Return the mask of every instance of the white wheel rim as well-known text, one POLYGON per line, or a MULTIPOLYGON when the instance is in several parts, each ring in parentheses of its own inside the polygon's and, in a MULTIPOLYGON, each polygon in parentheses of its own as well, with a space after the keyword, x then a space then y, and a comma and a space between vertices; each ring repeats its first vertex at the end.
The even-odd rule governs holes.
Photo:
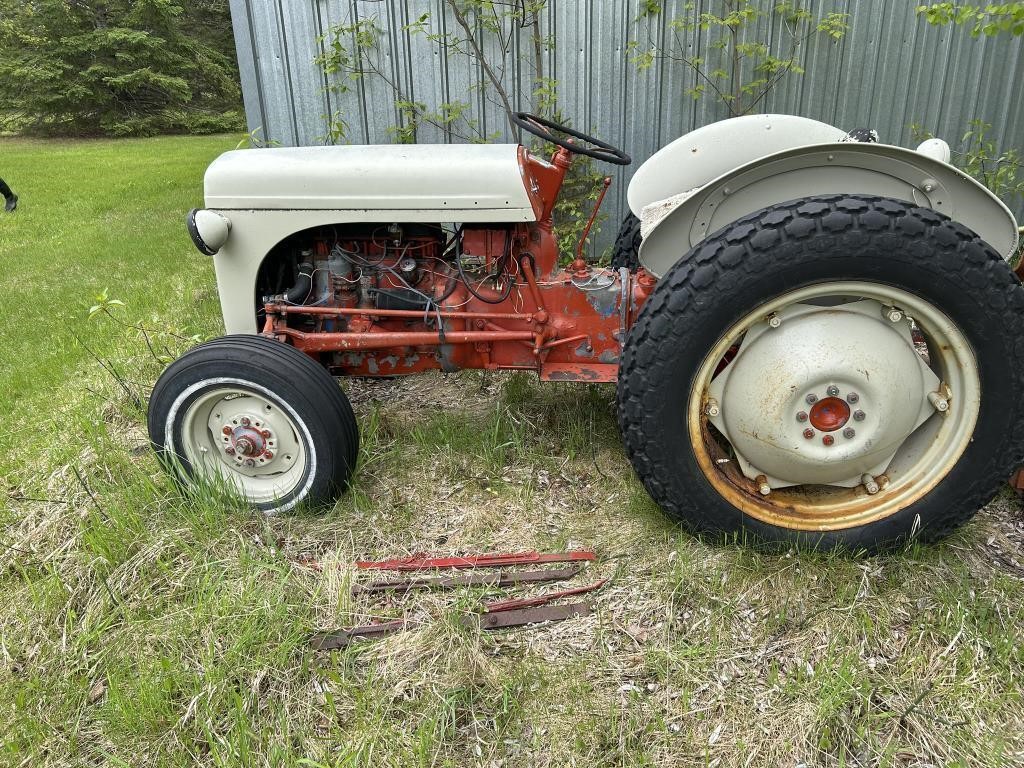
POLYGON ((282 511, 291 508, 304 496, 312 481, 313 473, 309 468, 314 459, 309 448, 311 441, 308 431, 291 408, 272 397, 271 393, 249 382, 226 379, 210 382, 200 382, 179 395, 168 415, 166 432, 170 441, 175 421, 180 421, 180 438, 184 457, 200 477, 225 484, 247 501, 257 505, 268 505, 289 498, 288 502, 274 508, 282 511))
MULTIPOLYGON (((871 282, 845 281, 809 286, 784 294, 749 313, 723 335, 706 357, 696 377, 688 401, 688 430, 698 463, 707 479, 723 497, 747 514, 764 523, 797 530, 818 531, 841 529, 874 522, 905 508, 931 491, 958 461, 971 440, 980 407, 981 388, 974 353, 962 332, 946 315, 924 299, 900 289, 871 282), (754 339, 786 324, 788 318, 801 316, 800 323, 825 323, 826 316, 834 316, 860 298, 862 310, 875 302, 901 311, 905 323, 911 317, 925 337, 935 381, 943 384, 936 390, 945 396, 946 411, 936 411, 937 394, 921 408, 921 421, 907 436, 884 434, 884 439, 897 443, 894 455, 877 474, 864 476, 866 484, 843 475, 858 476, 851 468, 862 456, 841 442, 835 459, 819 456, 836 477, 823 481, 806 456, 810 443, 794 465, 815 481, 798 483, 764 475, 750 476, 756 469, 739 454, 743 446, 727 439, 728 427, 721 431, 723 406, 709 394, 723 388, 716 381, 716 370, 727 353, 750 334, 754 339), (868 486, 877 479, 877 490, 868 486)), ((817 380, 857 381, 860 371, 823 371, 817 380)), ((826 364, 836 368, 843 356, 832 355, 826 364)), ((785 450, 801 451, 791 443, 784 443, 785 450)), ((784 388, 788 381, 778 380, 777 385, 784 388)), ((909 388, 910 394, 928 395, 909 388)), ((773 421, 780 411, 770 410, 773 421)), ((850 328, 865 326, 858 320, 850 328)), ((834 440, 844 440, 837 431, 834 440)), ((796 468, 789 473, 799 478, 796 468)), ((799 388, 794 377, 790 385, 799 388)), ((773 425, 761 425, 769 432, 773 425)), ((872 432, 864 439, 870 444, 872 432)))

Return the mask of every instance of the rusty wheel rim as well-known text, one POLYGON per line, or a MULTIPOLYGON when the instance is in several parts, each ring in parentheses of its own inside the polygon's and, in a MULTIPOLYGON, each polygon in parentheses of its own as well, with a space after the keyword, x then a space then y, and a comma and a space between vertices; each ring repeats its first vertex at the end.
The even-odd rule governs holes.
MULTIPOLYGON (((760 522, 788 529, 808 531, 837 530, 872 523, 892 515, 924 497, 951 471, 969 444, 980 408, 980 383, 974 353, 961 330, 940 310, 915 294, 881 284, 857 281, 845 281, 808 286, 785 294, 753 310, 726 331, 708 353, 695 378, 688 398, 687 427, 696 458, 705 478, 725 500, 760 522), (734 361, 723 367, 723 359, 752 332, 780 326, 779 318, 807 305, 825 310, 846 308, 856 301, 872 301, 899 312, 920 331, 927 345, 928 365, 949 395, 946 411, 936 411, 904 438, 883 472, 870 476, 879 486, 873 494, 865 484, 844 487, 817 482, 768 488, 764 475, 750 477, 750 466, 745 474, 735 447, 713 422, 721 423, 723 406, 709 396, 717 379, 734 361)), ((844 398, 843 405, 852 406, 849 415, 833 402, 812 412, 817 424, 834 429, 825 436, 815 432, 829 446, 842 445, 844 430, 859 431, 864 423, 854 419, 861 410, 844 398)), ((819 401, 813 401, 793 414, 800 430, 812 430, 811 410, 819 401)), ((812 322, 814 310, 802 310, 812 322)), ((822 399, 833 396, 831 391, 822 391, 822 399)))

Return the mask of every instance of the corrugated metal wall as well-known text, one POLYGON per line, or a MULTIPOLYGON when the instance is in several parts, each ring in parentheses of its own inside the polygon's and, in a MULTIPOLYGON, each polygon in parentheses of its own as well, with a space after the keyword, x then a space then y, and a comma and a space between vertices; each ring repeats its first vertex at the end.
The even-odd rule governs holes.
MULTIPOLYGON (((403 99, 423 102, 434 110, 442 103, 468 101, 471 117, 486 136, 495 132, 510 140, 504 114, 479 65, 466 55, 444 55, 441 45, 405 28, 426 13, 432 33, 461 34, 444 0, 230 0, 249 127, 285 145, 324 144, 330 114, 340 114, 348 124, 347 140, 353 143, 393 143, 393 126, 401 124, 394 87, 375 74, 350 83, 347 93, 331 92, 328 79, 313 61, 324 49, 320 37, 334 25, 370 18, 382 31, 378 48, 380 72, 400 90, 403 99)), ((799 114, 844 127, 875 127, 887 143, 912 144, 911 124, 917 123, 955 145, 975 117, 993 124, 992 137, 1001 148, 1024 147, 1024 38, 972 38, 964 29, 931 27, 915 11, 915 0, 812 0, 809 7, 820 13, 835 11, 849 14, 850 29, 838 43, 819 36, 800 50, 806 76, 788 76, 766 97, 758 111, 799 114)), ((690 56, 702 48, 704 32, 677 32, 665 23, 675 17, 719 8, 720 3, 698 0, 694 10, 685 11, 686 0, 665 0, 663 13, 637 21, 644 0, 550 0, 540 15, 541 34, 556 44, 542 53, 544 75, 558 80, 559 106, 574 126, 630 151, 635 165, 614 172, 615 184, 605 205, 613 223, 626 211, 625 186, 631 171, 659 147, 690 129, 728 115, 712 98, 693 99, 684 92, 695 84, 695 74, 680 63, 660 58, 645 72, 628 62, 628 43, 667 45, 676 33, 690 56)), ((504 60, 490 33, 477 34, 489 59, 501 70, 514 107, 529 109, 536 68, 531 27, 512 35, 509 55, 504 60)), ((416 132, 420 143, 458 139, 426 124, 416 132)), ((757 38, 783 39, 781 21, 762 19, 757 38)), ((606 224, 598 245, 607 245, 616 225, 606 224)))

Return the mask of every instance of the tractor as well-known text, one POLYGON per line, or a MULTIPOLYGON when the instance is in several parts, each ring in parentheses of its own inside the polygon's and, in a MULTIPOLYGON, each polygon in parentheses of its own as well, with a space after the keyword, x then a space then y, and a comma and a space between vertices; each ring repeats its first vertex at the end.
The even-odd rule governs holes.
POLYGON ((518 144, 335 146, 230 151, 215 159, 205 174, 205 208, 188 213, 187 228, 198 250, 213 257, 226 335, 193 348, 166 369, 154 387, 148 413, 149 438, 166 467, 186 490, 217 481, 266 514, 330 503, 343 493, 356 466, 360 430, 338 377, 391 377, 431 370, 533 371, 544 381, 617 383, 618 421, 628 457, 649 494, 665 512, 695 533, 764 543, 874 552, 944 535, 990 499, 1024 458, 1024 289, 1008 263, 1018 244, 1018 227, 1010 210, 983 186, 950 164, 949 145, 934 138, 913 149, 879 143, 873 130, 850 131, 789 114, 744 116, 706 125, 664 146, 637 170, 628 187, 629 208, 608 269, 574 254, 559 254, 551 214, 575 155, 628 165, 627 153, 591 136, 529 113, 515 113, 515 124, 558 149, 547 159, 518 144))

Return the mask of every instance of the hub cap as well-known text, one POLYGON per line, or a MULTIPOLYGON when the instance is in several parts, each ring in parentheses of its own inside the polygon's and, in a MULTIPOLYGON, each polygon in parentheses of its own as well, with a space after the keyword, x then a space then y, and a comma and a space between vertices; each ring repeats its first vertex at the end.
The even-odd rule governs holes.
POLYGON ((703 365, 690 398, 689 427, 702 468, 722 495, 750 514, 772 524, 801 529, 825 529, 860 524, 891 513, 920 497, 945 475, 965 449, 977 417, 980 389, 973 353, 961 333, 944 314, 915 295, 877 284, 844 282, 812 286, 785 295, 745 317, 720 340, 703 365), (912 331, 916 325, 928 341, 926 351, 916 347, 912 331), (736 352, 726 366, 722 362, 731 348, 736 352), (948 410, 942 412, 935 402, 948 403, 948 410))

